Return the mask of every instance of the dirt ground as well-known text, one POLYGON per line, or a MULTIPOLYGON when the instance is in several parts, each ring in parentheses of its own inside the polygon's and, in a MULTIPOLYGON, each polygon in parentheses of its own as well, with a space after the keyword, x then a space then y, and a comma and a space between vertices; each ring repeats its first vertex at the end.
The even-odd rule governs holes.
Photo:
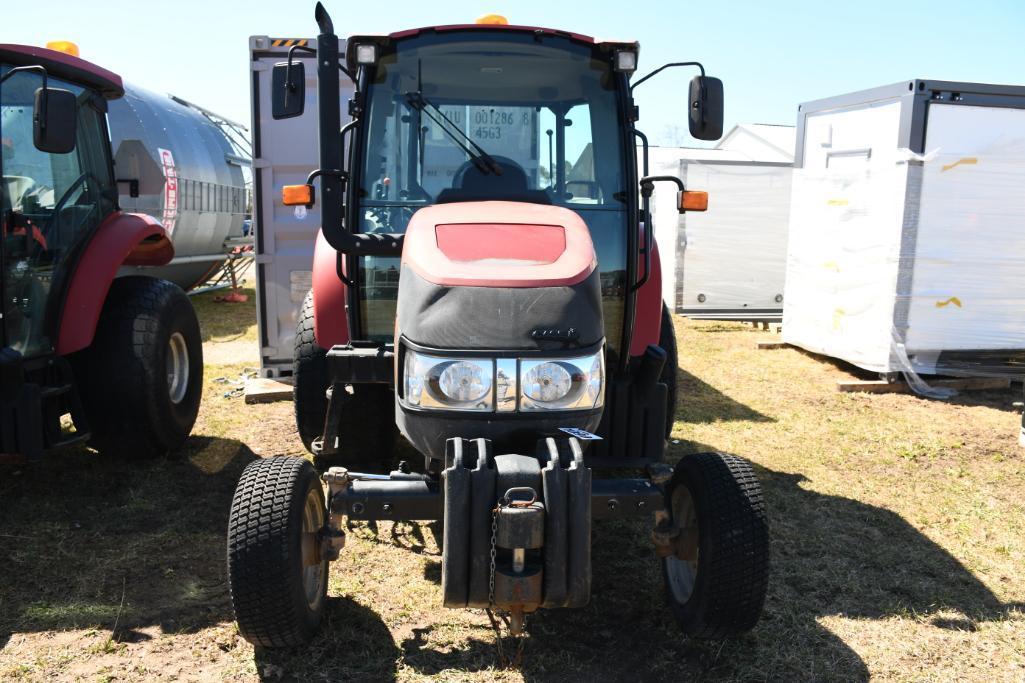
POLYGON ((449 611, 440 606, 440 560, 434 524, 359 525, 332 571, 325 624, 315 642, 298 652, 255 651, 235 631, 225 582, 224 537, 231 493, 244 465, 255 458, 279 454, 303 455, 287 402, 247 407, 234 382, 258 362, 252 298, 249 305, 216 305, 209 294, 196 301, 204 325, 206 389, 200 419, 183 453, 157 462, 115 462, 83 449, 56 454, 37 466, 0 467, 0 680, 204 680, 689 681, 1025 680, 1025 450, 1017 445, 1019 392, 972 393, 942 403, 905 395, 841 394, 835 380, 852 377, 848 369, 792 349, 758 351, 754 343, 774 336, 739 324, 694 323, 678 319, 681 395, 669 458, 714 448, 750 458, 765 489, 772 524, 773 564, 768 602, 760 625, 745 637, 725 642, 694 642, 681 637, 663 603, 661 580, 644 523, 601 523, 594 529, 594 592, 589 608, 539 613, 529 620, 524 664, 520 670, 499 670, 492 632, 482 611, 449 611))

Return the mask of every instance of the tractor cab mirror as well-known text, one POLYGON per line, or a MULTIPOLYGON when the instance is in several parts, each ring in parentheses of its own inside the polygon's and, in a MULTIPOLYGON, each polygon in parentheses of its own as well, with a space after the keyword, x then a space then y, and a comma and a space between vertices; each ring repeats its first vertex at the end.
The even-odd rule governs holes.
POLYGON ((35 90, 33 117, 33 137, 34 145, 39 151, 55 154, 64 154, 72 152, 75 148, 77 117, 77 98, 72 92, 64 89, 46 87, 35 90))
POLYGON ((272 117, 276 120, 291 118, 300 116, 304 113, 305 95, 305 66, 303 62, 291 61, 275 64, 272 71, 272 117))
POLYGON ((694 138, 711 141, 720 139, 723 133, 724 103, 723 85, 721 80, 717 78, 704 76, 695 76, 690 83, 688 104, 689 108, 689 127, 690 133, 694 138))

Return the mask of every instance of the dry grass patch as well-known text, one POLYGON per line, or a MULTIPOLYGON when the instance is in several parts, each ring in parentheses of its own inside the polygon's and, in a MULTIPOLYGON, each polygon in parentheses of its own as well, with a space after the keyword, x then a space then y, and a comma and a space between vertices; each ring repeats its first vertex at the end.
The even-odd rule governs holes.
POLYGON ((302 453, 288 403, 247 406, 216 378, 235 378, 257 362, 253 307, 213 304, 208 295, 198 301, 206 343, 205 393, 201 417, 186 450, 173 460, 144 463, 112 463, 82 449, 33 467, 0 469, 0 680, 443 680, 450 681, 759 680, 1022 680, 1025 676, 1025 548, 1023 544, 1025 461, 1016 441, 1018 419, 1011 393, 970 394, 945 403, 910 396, 841 394, 833 387, 847 370, 794 350, 756 351, 754 341, 772 337, 740 325, 679 321, 681 398, 669 459, 712 447, 737 453, 754 462, 767 493, 773 532, 773 575, 764 619, 753 633, 728 643, 696 643, 682 638, 662 605, 660 578, 643 523, 600 523, 594 531, 594 597, 585 610, 542 612, 530 619, 526 658, 521 671, 498 670, 493 637, 483 612, 445 610, 440 605, 438 524, 355 524, 341 560, 332 566, 325 628, 309 648, 295 652, 254 651, 233 629, 224 573, 224 535, 230 496, 243 466, 256 457, 302 453))

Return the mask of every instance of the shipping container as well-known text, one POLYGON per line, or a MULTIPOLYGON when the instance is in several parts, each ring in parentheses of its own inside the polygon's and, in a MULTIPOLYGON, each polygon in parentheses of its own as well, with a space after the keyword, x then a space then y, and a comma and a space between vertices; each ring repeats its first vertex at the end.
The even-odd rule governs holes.
MULTIPOLYGON (((301 305, 312 284, 312 269, 315 240, 320 227, 319 205, 290 207, 282 205, 281 190, 284 185, 304 184, 310 172, 319 166, 319 141, 317 119, 317 66, 314 55, 300 49, 304 47, 316 49, 316 39, 280 38, 252 36, 249 43, 250 53, 253 160, 253 230, 255 235, 257 312, 262 376, 271 377, 291 375, 295 326, 301 305), (300 117, 276 120, 271 117, 271 74, 274 64, 287 61, 289 50, 297 46, 292 59, 305 64, 305 111, 300 117)), ((348 111, 345 104, 353 95, 352 81, 340 73, 342 112, 348 111)), ((340 50, 344 52, 344 41, 340 41, 340 50)))
POLYGON ((1021 372, 1025 329, 1025 87, 921 80, 909 80, 893 85, 803 104, 799 107, 786 279, 783 336, 786 342, 884 374, 903 371, 930 374, 979 375, 1021 372))

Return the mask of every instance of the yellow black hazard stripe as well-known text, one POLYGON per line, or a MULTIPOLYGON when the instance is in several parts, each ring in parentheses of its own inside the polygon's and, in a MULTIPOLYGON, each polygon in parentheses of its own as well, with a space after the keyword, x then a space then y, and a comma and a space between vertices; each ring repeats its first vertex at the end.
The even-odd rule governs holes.
POLYGON ((303 46, 307 46, 309 41, 306 39, 272 39, 272 47, 284 47, 303 46))

